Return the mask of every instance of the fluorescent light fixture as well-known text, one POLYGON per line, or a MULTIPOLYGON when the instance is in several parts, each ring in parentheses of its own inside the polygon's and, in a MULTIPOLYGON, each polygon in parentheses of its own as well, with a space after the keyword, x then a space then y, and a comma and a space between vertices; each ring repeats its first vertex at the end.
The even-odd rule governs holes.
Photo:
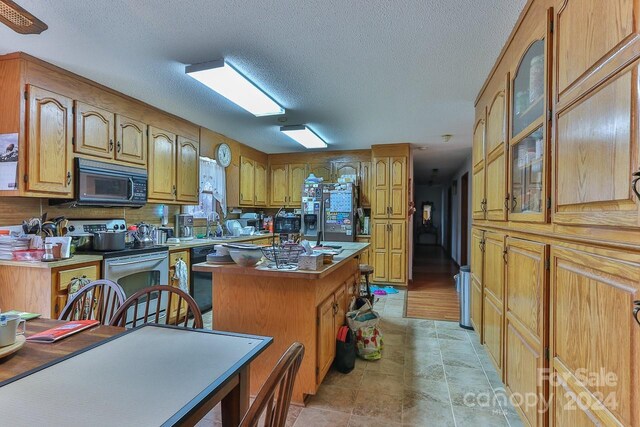
POLYGON ((280 131, 286 134, 286 135, 305 147, 308 148, 326 148, 327 146, 326 142, 322 139, 308 127, 303 125, 296 125, 292 126, 284 126, 280 128, 280 131))
POLYGON ((262 116, 277 115, 284 114, 285 110, 268 95, 228 63, 223 60, 218 60, 199 64, 190 65, 185 68, 185 73, 218 93, 239 106, 248 111, 257 117, 262 116))

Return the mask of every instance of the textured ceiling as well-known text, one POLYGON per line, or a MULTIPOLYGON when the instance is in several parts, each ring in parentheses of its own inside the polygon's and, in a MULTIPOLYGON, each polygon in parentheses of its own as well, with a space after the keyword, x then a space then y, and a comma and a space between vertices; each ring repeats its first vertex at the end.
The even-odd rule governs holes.
POLYGON ((276 117, 256 118, 185 75, 184 65, 225 58, 260 85, 287 109, 287 124, 308 124, 330 144, 330 149, 368 148, 372 144, 406 142, 429 147, 416 156, 416 182, 424 181, 431 168, 438 167, 443 178, 454 171, 470 152, 473 102, 527 0, 398 0, 394 1, 334 0, 314 1, 274 0, 223 1, 203 0, 58 0, 54 1, 18 0, 19 4, 47 23, 50 28, 39 36, 21 36, 0 24, 0 53, 24 51, 269 153, 298 151, 302 148, 279 132, 276 117), (439 137, 443 134, 453 134, 452 140, 444 146, 439 137))

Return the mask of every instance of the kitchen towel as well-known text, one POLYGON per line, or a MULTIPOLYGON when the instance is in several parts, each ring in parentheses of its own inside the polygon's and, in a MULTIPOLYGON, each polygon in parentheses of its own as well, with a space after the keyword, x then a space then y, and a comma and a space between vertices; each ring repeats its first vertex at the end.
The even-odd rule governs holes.
POLYGON ((186 263, 181 259, 176 260, 175 268, 174 279, 179 281, 179 288, 185 292, 189 294, 189 289, 187 277, 188 277, 188 271, 186 263))

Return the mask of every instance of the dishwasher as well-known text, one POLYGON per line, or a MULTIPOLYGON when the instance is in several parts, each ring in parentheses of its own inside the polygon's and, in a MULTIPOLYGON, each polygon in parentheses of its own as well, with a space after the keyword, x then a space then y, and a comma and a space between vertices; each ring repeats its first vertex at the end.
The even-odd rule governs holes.
MULTIPOLYGON (((212 274, 207 272, 203 272, 191 271, 190 289, 190 293, 196 302, 201 312, 204 313, 212 309, 212 274)), ((206 262, 207 255, 215 252, 214 245, 193 247, 190 252, 190 259, 192 265, 199 263, 206 262)))

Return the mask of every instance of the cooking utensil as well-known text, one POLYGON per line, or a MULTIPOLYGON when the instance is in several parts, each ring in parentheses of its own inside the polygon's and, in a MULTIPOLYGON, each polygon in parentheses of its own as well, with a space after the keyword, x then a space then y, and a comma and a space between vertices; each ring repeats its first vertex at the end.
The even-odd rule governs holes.
POLYGON ((94 235, 90 233, 81 234, 72 236, 72 245, 76 251, 88 251, 92 250, 93 246, 93 239, 94 235))
POLYGON ((92 244, 93 250, 100 251, 106 251, 125 250, 125 236, 126 232, 122 231, 102 231, 94 233, 93 242, 92 244))

